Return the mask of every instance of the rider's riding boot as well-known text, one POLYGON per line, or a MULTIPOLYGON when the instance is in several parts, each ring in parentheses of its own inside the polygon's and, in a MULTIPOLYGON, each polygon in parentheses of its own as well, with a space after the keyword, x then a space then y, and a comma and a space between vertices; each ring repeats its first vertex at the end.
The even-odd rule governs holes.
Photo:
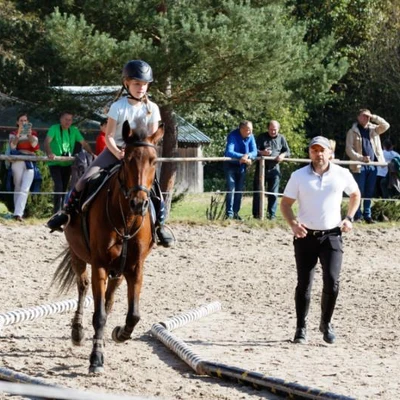
POLYGON ((170 247, 174 245, 175 241, 174 237, 170 231, 165 225, 165 206, 162 194, 161 189, 156 178, 151 191, 151 200, 154 206, 155 211, 156 215, 156 231, 159 242, 159 244, 165 247, 170 247))
POLYGON ((303 344, 307 344, 307 333, 306 329, 307 321, 307 316, 309 311, 310 299, 298 293, 298 290, 296 289, 295 299, 296 309, 296 315, 297 319, 296 330, 294 338, 294 343, 303 344))
POLYGON ((72 216, 77 209, 81 196, 81 192, 79 192, 74 188, 71 192, 69 197, 67 203, 62 211, 58 213, 51 217, 51 218, 47 223, 47 227, 51 229, 51 231, 58 231, 62 232, 62 225, 65 225, 68 221, 70 216, 72 216))
POLYGON ((336 340, 336 336, 333 327, 331 323, 331 319, 333 314, 336 302, 337 297, 338 293, 332 294, 328 294, 323 291, 321 299, 321 313, 320 330, 323 335, 323 340, 329 344, 333 344, 336 340))
POLYGON ((168 229, 166 229, 164 225, 159 225, 156 227, 156 231, 159 242, 159 244, 165 247, 171 247, 175 244, 175 240, 173 236, 168 229))

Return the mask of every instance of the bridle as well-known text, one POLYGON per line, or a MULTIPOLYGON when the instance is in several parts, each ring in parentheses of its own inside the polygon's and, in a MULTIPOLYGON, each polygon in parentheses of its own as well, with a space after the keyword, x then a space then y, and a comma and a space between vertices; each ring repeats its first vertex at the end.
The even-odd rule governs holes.
MULTIPOLYGON (((150 189, 143 185, 135 185, 129 188, 126 185, 124 174, 124 167, 125 161, 123 158, 117 177, 121 192, 127 201, 133 193, 141 191, 145 192, 147 195, 147 199, 143 202, 140 216, 142 217, 140 225, 132 232, 132 228, 134 227, 137 218, 133 218, 132 222, 128 226, 125 213, 121 201, 121 197, 118 196, 120 212, 123 222, 124 227, 123 232, 117 229, 111 218, 109 210, 109 203, 111 195, 111 188, 109 187, 107 191, 108 192, 106 204, 106 213, 108 221, 113 229, 122 240, 122 248, 120 258, 120 266, 114 278, 117 278, 123 271, 125 267, 127 256, 128 241, 136 236, 143 226, 145 219, 144 217, 148 210, 150 203, 150 197, 151 189, 150 189)), ((156 149, 156 146, 150 143, 141 141, 139 142, 130 143, 129 146, 140 147, 146 146, 156 149)))
MULTIPOLYGON (((124 158, 121 162, 121 167, 118 175, 118 179, 120 186, 120 188, 125 198, 126 199, 127 199, 135 192, 143 191, 148 195, 146 196, 150 197, 150 191, 146 186, 142 185, 136 185, 132 187, 128 188, 127 187, 125 183, 125 180, 120 176, 123 174, 125 161, 124 158)), ((146 142, 135 142, 131 144, 129 144, 135 147, 141 147, 145 146, 150 147, 156 149, 156 146, 150 143, 146 142)))
MULTIPOLYGON (((124 225, 124 233, 122 233, 117 229, 112 221, 111 216, 109 212, 109 200, 111 193, 110 187, 108 190, 108 193, 106 207, 106 212, 108 220, 110 224, 113 228, 116 233, 122 238, 124 242, 131 239, 139 232, 143 225, 144 221, 144 217, 148 210, 150 203, 150 199, 151 189, 150 189, 143 185, 135 185, 131 187, 127 187, 126 182, 124 175, 124 166, 126 161, 123 159, 121 162, 121 166, 117 177, 121 192, 126 200, 130 198, 132 194, 141 191, 145 192, 147 196, 147 200, 143 202, 142 207, 140 214, 142 218, 141 224, 139 226, 132 234, 131 232, 132 228, 135 224, 136 218, 133 219, 132 223, 128 226, 121 202, 121 200, 119 197, 119 204, 120 210, 124 225)), ((146 142, 138 141, 139 142, 130 143, 129 146, 140 147, 144 146, 149 147, 156 149, 156 146, 150 143, 146 142)))

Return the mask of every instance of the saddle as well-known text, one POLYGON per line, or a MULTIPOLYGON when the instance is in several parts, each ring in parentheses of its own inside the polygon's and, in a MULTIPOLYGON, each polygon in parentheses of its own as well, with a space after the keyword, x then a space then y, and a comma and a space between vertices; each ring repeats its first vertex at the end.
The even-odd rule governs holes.
POLYGON ((97 173, 92 176, 87 182, 81 196, 80 203, 80 210, 83 214, 87 211, 89 206, 101 189, 111 178, 120 168, 121 164, 119 163, 113 165, 108 168, 102 169, 97 173))
MULTIPOLYGON (((107 168, 102 169, 91 177, 87 182, 81 196, 79 206, 79 211, 82 217, 81 220, 82 228, 87 246, 89 249, 89 243, 88 214, 89 207, 92 202, 100 191, 105 185, 119 170, 122 164, 118 162, 119 163, 114 164, 107 168)), ((156 214, 153 202, 150 197, 149 208, 153 241, 156 243, 156 230, 155 228, 156 214)), ((116 275, 116 277, 120 275, 121 271, 116 275)), ((153 188, 151 192, 153 195, 153 188)))

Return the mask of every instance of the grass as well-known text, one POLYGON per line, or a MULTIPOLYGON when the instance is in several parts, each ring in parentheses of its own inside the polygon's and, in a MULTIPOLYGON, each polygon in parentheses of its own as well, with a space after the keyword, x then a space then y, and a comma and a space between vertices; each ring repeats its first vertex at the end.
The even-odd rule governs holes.
MULTIPOLYGON (((207 208, 210 208, 211 200, 211 196, 215 197, 216 193, 199 193, 197 194, 187 194, 179 201, 172 204, 171 211, 167 223, 183 223, 200 225, 213 224, 224 226, 232 224, 241 224, 251 228, 256 228, 267 229, 275 227, 280 227, 285 229, 289 229, 288 225, 281 215, 278 207, 276 220, 270 221, 266 219, 262 221, 252 217, 252 195, 243 196, 242 205, 240 213, 243 221, 229 221, 221 219, 212 221, 207 219, 206 212, 207 208)), ((364 223, 353 224, 355 229, 389 228, 396 227, 400 227, 400 222, 389 221, 391 222, 380 222, 373 225, 368 225, 364 223)), ((21 224, 11 219, 12 215, 4 204, 0 202, 0 223, 6 225, 21 224)), ((44 224, 48 218, 26 218, 23 222, 28 225, 44 224)), ((344 206, 348 199, 344 199, 344 206)), ((223 195, 221 195, 221 203, 223 200, 223 195)), ((297 211, 295 202, 294 210, 297 211)), ((224 208, 221 214, 224 215, 224 208)))
MULTIPOLYGON (((215 223, 225 225, 233 222, 231 221, 224 221, 220 219, 216 221, 207 220, 206 213, 207 208, 210 208, 211 198, 217 196, 213 193, 200 193, 198 194, 188 194, 184 196, 183 200, 173 204, 168 221, 174 223, 181 222, 199 224, 206 224, 215 223)), ((281 227, 289 229, 287 224, 280 212, 279 205, 277 211, 277 218, 273 222, 266 219, 262 221, 252 217, 252 195, 243 196, 240 215, 244 221, 239 222, 244 224, 251 228, 262 228, 281 227)), ((400 227, 400 222, 393 221, 387 222, 378 222, 373 225, 362 223, 353 224, 355 229, 386 228, 400 227)), ((348 198, 344 198, 342 206, 343 210, 347 209, 348 198)), ((295 214, 297 211, 297 205, 295 202, 294 207, 295 214)))

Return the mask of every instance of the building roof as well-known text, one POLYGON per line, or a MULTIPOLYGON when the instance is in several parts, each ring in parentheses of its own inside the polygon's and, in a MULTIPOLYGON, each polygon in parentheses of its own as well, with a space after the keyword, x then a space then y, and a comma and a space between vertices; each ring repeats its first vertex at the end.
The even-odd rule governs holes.
POLYGON ((179 115, 175 115, 176 118, 178 133, 177 139, 179 144, 207 144, 211 143, 211 139, 179 115))
MULTIPOLYGON (((211 143, 211 139, 206 135, 179 115, 175 114, 177 125, 177 130, 178 134, 177 139, 179 145, 187 146, 188 145, 199 145, 211 143)), ((68 92, 78 96, 85 94, 110 96, 119 90, 122 86, 54 86, 53 89, 68 92)), ((0 118, 0 126, 15 126, 15 121, 18 107, 14 106, 6 106, 2 111, 0 118)), ((35 127, 46 127, 59 121, 41 121, 40 119, 29 116, 35 127)), ((85 121, 90 124, 86 128, 97 128, 97 124, 91 124, 92 121, 85 121)), ((0 94, 7 100, 8 96, 0 94)))

